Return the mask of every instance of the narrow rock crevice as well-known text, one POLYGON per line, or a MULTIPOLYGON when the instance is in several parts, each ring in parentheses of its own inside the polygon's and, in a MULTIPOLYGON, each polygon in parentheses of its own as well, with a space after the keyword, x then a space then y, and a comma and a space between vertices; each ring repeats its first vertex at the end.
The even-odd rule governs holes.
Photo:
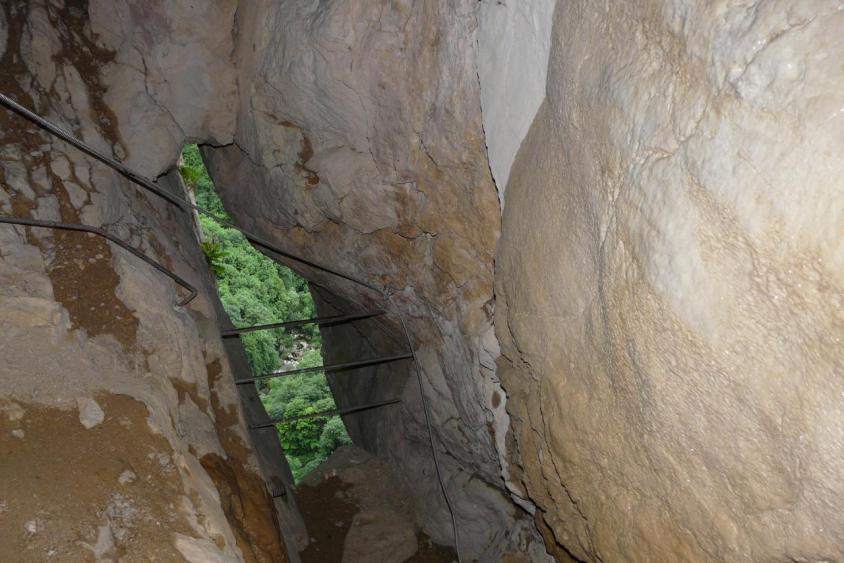
MULTIPOLYGON (((843 408, 841 200, 844 15, 837 0, 737 3, 696 0, 518 1, 475 0, 219 1, 35 0, 0 5, 0 92, 157 185, 158 196, 118 169, 79 151, 3 104, 0 116, 0 560, 379 561, 831 561, 844 559, 843 408), (416 357, 327 374, 307 401, 265 404, 287 388, 254 376, 298 365, 322 341, 317 366, 409 353, 416 357), (268 244, 257 250, 302 278, 267 261, 227 261, 208 224, 167 199, 197 201, 211 193, 214 209, 268 244), (292 354, 289 335, 224 337, 233 326, 377 310, 381 315, 322 327, 292 354), (198 290, 190 304, 172 278, 100 237, 2 221, 3 216, 101 227, 198 290), (252 317, 224 292, 224 268, 253 271, 252 317), (331 420, 287 419, 289 405, 302 403, 296 416, 390 400, 400 401, 331 420), (198 191, 185 165, 187 142, 220 193, 198 191), (313 442, 329 427, 321 457, 305 458, 291 425, 313 442), (291 286, 313 297, 305 304, 257 295, 287 295, 291 286)), ((227 232, 253 258, 262 256, 227 225, 227 232)))

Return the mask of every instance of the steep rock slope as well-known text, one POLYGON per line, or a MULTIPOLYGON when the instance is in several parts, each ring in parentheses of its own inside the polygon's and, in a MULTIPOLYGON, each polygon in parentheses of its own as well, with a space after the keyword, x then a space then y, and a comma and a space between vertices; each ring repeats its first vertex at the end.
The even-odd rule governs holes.
POLYGON ((839 1, 731 2, 622 1, 603 3, 576 0, 558 3, 545 101, 516 159, 508 183, 496 275, 496 328, 503 351, 501 373, 521 462, 510 474, 536 505, 549 543, 586 561, 815 561, 844 559, 844 480, 840 463, 844 441, 844 375, 842 296, 844 273, 842 190, 844 135, 844 14, 839 1))

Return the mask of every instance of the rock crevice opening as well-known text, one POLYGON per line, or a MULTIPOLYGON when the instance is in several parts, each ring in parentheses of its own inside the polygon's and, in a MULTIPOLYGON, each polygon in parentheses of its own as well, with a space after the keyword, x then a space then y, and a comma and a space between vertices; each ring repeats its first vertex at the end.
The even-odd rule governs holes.
MULTIPOLYGON (((836 0, 750 2, 537 0, 521 3, 466 0, 235 1, 33 0, 0 6, 0 90, 148 178, 167 193, 187 195, 176 165, 185 142, 203 143, 202 154, 232 221, 289 253, 363 281, 363 285, 281 257, 310 283, 319 316, 384 308, 382 289, 406 320, 430 409, 434 437, 466 561, 701 561, 836 560, 844 558, 841 492, 842 256, 841 161, 843 13, 836 0)), ((296 561, 315 544, 293 494, 273 499, 268 490, 297 491, 275 432, 250 432, 248 425, 268 417, 254 385, 234 385, 251 374, 243 344, 220 336, 232 324, 219 300, 193 217, 11 112, 0 108, 0 214, 104 227, 197 287, 197 299, 181 308, 171 281, 96 237, 1 224, 0 241, 0 555, 28 560, 173 558, 191 561, 296 561), (45 457, 39 445, 79 464, 82 492, 71 498, 60 459, 45 457)), ((401 405, 349 415, 344 421, 357 447, 322 468, 314 488, 334 486, 360 506, 343 524, 342 559, 366 557, 366 536, 386 529, 396 542, 369 545, 385 558, 450 557, 451 519, 438 483, 412 363, 393 362, 328 377, 339 408, 399 397, 401 405), (371 503, 360 468, 368 466, 405 492, 402 502, 371 503)), ((388 314, 322 330, 326 364, 403 352, 402 322, 388 314)))

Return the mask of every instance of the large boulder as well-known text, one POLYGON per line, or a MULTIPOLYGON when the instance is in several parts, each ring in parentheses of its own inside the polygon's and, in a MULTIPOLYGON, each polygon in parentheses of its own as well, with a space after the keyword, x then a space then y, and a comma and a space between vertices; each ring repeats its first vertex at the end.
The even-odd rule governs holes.
POLYGON ((844 282, 842 191, 844 135, 844 13, 836 1, 774 2, 574 1, 560 2, 556 10, 545 101, 521 147, 509 178, 496 274, 496 329, 504 352, 500 364, 520 460, 510 474, 514 486, 534 502, 549 544, 586 561, 815 561, 844 559, 844 401, 844 318, 841 299, 844 282))

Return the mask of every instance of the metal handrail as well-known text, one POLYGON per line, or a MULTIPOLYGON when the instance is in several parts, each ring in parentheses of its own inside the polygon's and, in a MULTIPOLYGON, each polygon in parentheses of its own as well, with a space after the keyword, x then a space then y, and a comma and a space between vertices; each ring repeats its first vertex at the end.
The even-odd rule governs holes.
POLYGON ((452 526, 458 563, 462 563, 459 534, 455 512, 446 489, 433 436, 428 404, 421 377, 421 368, 402 312, 394 303, 391 293, 354 277, 284 251, 272 243, 205 209, 192 203, 184 198, 163 191, 148 179, 134 172, 118 161, 101 153, 57 126, 19 104, 0 92, 0 103, 105 164, 122 174, 129 180, 176 205, 183 211, 191 209, 204 214, 219 224, 239 231, 249 241, 278 255, 353 283, 373 291, 389 304, 400 321, 407 344, 413 357, 417 381, 438 482, 452 520, 452 526))
POLYGON ((344 315, 339 315, 289 321, 231 329, 222 332, 222 336, 225 338, 237 337, 241 334, 264 330, 293 328, 310 324, 316 324, 320 326, 324 326, 341 324, 369 318, 384 314, 384 311, 374 311, 372 312, 360 313, 344 315))
POLYGON ((345 371, 354 369, 398 361, 405 359, 410 359, 414 356, 410 353, 406 353, 398 355, 333 364, 293 369, 294 370, 281 370, 255 376, 235 381, 235 384, 240 384, 251 383, 261 380, 308 373, 345 371))
POLYGON ((183 211, 194 210, 205 215, 221 225, 239 231, 248 241, 283 257, 354 283, 383 295, 380 289, 368 283, 344 273, 287 252, 266 239, 246 230, 226 219, 218 216, 209 210, 195 204, 183 197, 163 191, 149 179, 133 171, 115 159, 105 155, 84 142, 74 137, 66 131, 19 104, 4 94, 0 93, 0 103, 77 148, 81 151, 95 158, 110 167, 136 184, 152 192, 178 207, 183 211))
POLYGON ((68 132, 19 104, 4 94, 0 93, 0 102, 4 105, 85 153, 105 164, 115 169, 132 181, 161 197, 185 211, 187 210, 186 201, 173 194, 168 193, 157 186, 153 182, 141 175, 136 173, 118 161, 98 151, 86 143, 78 139, 68 132))
POLYGON ((311 413, 289 417, 273 419, 268 422, 249 426, 250 429, 262 429, 276 426, 278 424, 287 424, 298 421, 314 418, 334 416, 341 416, 384 406, 401 403, 402 399, 393 399, 385 401, 371 403, 344 409, 333 409, 315 413, 311 413))
POLYGON ((12 224, 32 227, 45 228, 91 233, 103 237, 139 258, 170 278, 189 292, 188 296, 176 305, 185 306, 196 297, 197 291, 191 284, 159 263, 150 258, 120 239, 103 229, 82 224, 63 223, 51 221, 0 215, 0 223, 12 224))

